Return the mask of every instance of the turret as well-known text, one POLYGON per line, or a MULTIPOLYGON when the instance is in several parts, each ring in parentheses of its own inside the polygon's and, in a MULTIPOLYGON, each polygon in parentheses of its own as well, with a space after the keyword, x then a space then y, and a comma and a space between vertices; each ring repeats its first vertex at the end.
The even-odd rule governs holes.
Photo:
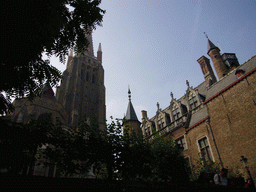
POLYGON ((214 66, 216 72, 219 79, 220 79, 226 75, 227 73, 227 68, 225 64, 222 59, 221 55, 220 54, 220 49, 213 44, 209 39, 208 37, 208 50, 207 54, 210 56, 214 66))
POLYGON ((142 134, 141 128, 140 127, 141 123, 138 121, 137 116, 133 107, 131 100, 131 92, 129 87, 128 92, 128 94, 129 100, 126 114, 124 118, 123 127, 124 129, 128 129, 128 131, 129 135, 132 131, 133 129, 138 136, 138 134, 142 134))
POLYGON ((213 63, 214 67, 219 79, 220 79, 235 69, 239 66, 239 63, 234 53, 223 53, 221 56, 220 51, 220 49, 213 44, 209 39, 208 36, 206 36, 208 40, 208 50, 207 54, 210 56, 213 63))

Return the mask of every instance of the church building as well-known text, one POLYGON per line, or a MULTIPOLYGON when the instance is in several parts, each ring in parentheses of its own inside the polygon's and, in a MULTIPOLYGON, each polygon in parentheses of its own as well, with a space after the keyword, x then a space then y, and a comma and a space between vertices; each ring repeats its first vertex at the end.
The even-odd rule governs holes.
MULTIPOLYGON (((96 58, 94 55, 92 37, 91 33, 88 37, 89 42, 89 46, 84 54, 79 54, 74 56, 72 50, 69 55, 66 69, 63 74, 60 86, 57 89, 56 98, 53 90, 50 85, 46 84, 42 91, 40 96, 30 100, 27 98, 19 98, 14 101, 13 104, 15 110, 13 114, 10 115, 10 119, 16 122, 23 123, 28 123, 32 118, 36 120, 49 116, 52 123, 56 123, 57 119, 60 121, 65 129, 70 129, 79 124, 79 121, 86 118, 89 123, 94 120, 97 120, 100 129, 102 130, 106 128, 105 122, 106 116, 105 96, 104 75, 104 70, 102 64, 102 56, 101 43, 99 45, 96 58)), ((46 167, 33 166, 33 175, 47 176, 54 177, 58 175, 56 164, 49 163, 46 167)), ((45 150, 44 146, 41 150, 45 150)), ((89 174, 94 175, 90 172, 89 174)))

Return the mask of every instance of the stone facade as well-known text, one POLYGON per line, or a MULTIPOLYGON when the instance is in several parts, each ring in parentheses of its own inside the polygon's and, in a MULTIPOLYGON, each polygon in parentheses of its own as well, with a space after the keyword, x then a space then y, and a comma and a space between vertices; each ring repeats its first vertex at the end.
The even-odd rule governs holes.
POLYGON ((71 52, 68 58, 67 67, 63 74, 61 85, 57 89, 56 95, 57 99, 64 107, 69 115, 68 120, 68 124, 77 125, 82 118, 89 118, 91 121, 95 115, 96 116, 100 126, 100 130, 105 128, 106 111, 105 100, 104 71, 102 64, 102 55, 101 46, 100 44, 97 55, 98 57, 94 57, 93 50, 92 38, 90 34, 89 39, 90 44, 87 52, 73 56, 73 53, 71 52))
POLYGON ((184 148, 184 157, 189 159, 190 163, 193 164, 201 157, 207 160, 211 159, 215 162, 222 162, 224 167, 233 167, 238 166, 239 170, 245 173, 245 177, 248 177, 241 161, 241 156, 248 158, 248 162, 251 172, 253 178, 256 178, 256 88, 256 55, 240 66, 234 53, 225 53, 221 55, 218 48, 208 39, 208 51, 220 81, 217 81, 210 64, 209 59, 203 56, 197 60, 201 67, 205 80, 203 83, 194 88, 187 83, 188 87, 184 96, 178 99, 175 98, 171 92, 171 104, 163 110, 159 108, 159 104, 157 104, 157 114, 153 117, 148 119, 146 111, 142 111, 142 123, 141 128, 144 135, 150 139, 154 138, 154 135, 159 134, 163 137, 170 135, 178 145, 184 148))

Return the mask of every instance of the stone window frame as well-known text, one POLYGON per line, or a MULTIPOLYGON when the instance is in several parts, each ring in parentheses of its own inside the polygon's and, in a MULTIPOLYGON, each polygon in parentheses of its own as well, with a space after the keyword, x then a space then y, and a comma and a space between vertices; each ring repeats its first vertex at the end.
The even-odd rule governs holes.
POLYGON ((165 122, 163 117, 161 118, 159 119, 161 120, 157 120, 157 122, 158 130, 162 130, 160 129, 164 128, 164 122, 165 122))
POLYGON ((179 107, 175 108, 177 109, 172 110, 172 116, 174 121, 175 121, 181 117, 181 111, 179 107))
POLYGON ((175 122, 176 121, 182 117, 184 112, 182 109, 182 106, 181 101, 177 101, 176 99, 172 99, 169 109, 169 114, 171 118, 170 117, 171 122, 175 122), (177 116, 176 113, 174 115, 174 111, 178 112, 176 111, 177 109, 179 114, 177 116))
POLYGON ((207 136, 204 136, 202 137, 198 139, 197 138, 197 143, 200 156, 200 157, 206 161, 209 161, 210 158, 213 162, 215 161, 214 158, 212 148, 211 148, 209 140, 207 136), (202 139, 206 139, 206 140, 208 144, 207 146, 201 147, 199 141, 204 140, 202 139), (207 153, 206 155, 205 154, 203 158, 203 156, 202 149, 206 149, 207 153), (207 159, 204 157, 207 155, 207 159))
POLYGON ((180 145, 182 147, 184 148, 182 149, 184 150, 188 150, 188 144, 186 138, 186 136, 184 135, 179 136, 176 140, 175 138, 175 143, 180 145), (183 143, 182 139, 184 138, 184 143, 183 143), (181 143, 178 143, 178 141, 181 141, 181 143), (185 145, 187 147, 184 147, 183 147, 185 145))
MULTIPOLYGON (((187 109, 191 110, 190 111, 195 109, 199 107, 202 103, 201 98, 200 100, 199 94, 197 88, 195 91, 193 88, 189 87, 186 94, 187 102, 187 109), (192 108, 189 101, 192 99, 195 98, 197 102, 197 106, 195 106, 192 108)), ((195 102, 195 101, 192 103, 192 106, 195 102)))
POLYGON ((192 98, 188 100, 189 108, 191 110, 192 110, 198 107, 199 106, 198 102, 199 104, 198 99, 196 96, 193 96, 192 98), (192 103, 190 102, 192 99, 192 103))

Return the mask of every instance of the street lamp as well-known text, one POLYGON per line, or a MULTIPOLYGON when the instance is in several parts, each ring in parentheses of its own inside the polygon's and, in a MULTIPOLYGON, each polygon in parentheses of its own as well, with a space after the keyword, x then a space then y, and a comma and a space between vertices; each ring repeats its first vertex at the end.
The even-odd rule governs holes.
POLYGON ((251 179, 252 183, 255 189, 255 187, 254 182, 250 173, 248 164, 247 163, 247 158, 246 158, 243 156, 240 157, 243 158, 239 161, 242 161, 243 164, 246 169, 250 179, 251 179))

